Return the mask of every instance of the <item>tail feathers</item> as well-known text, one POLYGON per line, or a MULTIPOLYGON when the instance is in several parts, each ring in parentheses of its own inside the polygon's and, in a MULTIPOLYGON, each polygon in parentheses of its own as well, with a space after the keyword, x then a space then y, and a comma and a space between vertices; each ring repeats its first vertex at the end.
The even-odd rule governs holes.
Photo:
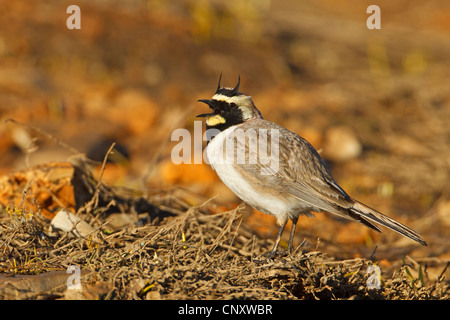
POLYGON ((401 234, 419 243, 424 246, 427 246, 427 244, 420 235, 411 229, 396 221, 369 207, 361 203, 356 200, 352 199, 354 202, 353 207, 349 208, 349 210, 353 215, 358 216, 359 220, 364 224, 369 227, 378 231, 381 230, 377 227, 370 222, 375 222, 401 234))

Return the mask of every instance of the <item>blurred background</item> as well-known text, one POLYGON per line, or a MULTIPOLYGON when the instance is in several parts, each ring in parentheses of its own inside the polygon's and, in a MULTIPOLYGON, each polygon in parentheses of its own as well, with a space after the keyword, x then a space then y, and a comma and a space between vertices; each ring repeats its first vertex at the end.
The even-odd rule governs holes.
MULTIPOLYGON (((205 0, 53 1, 1 1, 0 8, 0 176, 32 165, 67 160, 77 153, 85 153, 90 158, 101 162, 113 141, 117 150, 111 157, 102 179, 109 184, 140 188, 144 185, 150 194, 162 190, 182 190, 194 205, 211 196, 226 208, 231 208, 240 202, 220 181, 206 164, 174 165, 171 160, 172 130, 179 128, 193 129, 195 115, 206 112, 206 106, 195 101, 213 96, 221 72, 223 86, 235 86, 239 74, 241 78, 240 91, 250 95, 266 119, 279 123, 309 140, 322 154, 336 180, 350 195, 420 232, 431 245, 427 248, 410 248, 411 254, 449 259, 450 219, 449 177, 450 139, 450 3, 445 1, 350 1, 244 0, 210 1, 205 0), (66 27, 67 7, 75 4, 81 8, 81 30, 70 30, 66 27), (381 30, 368 30, 366 9, 373 3, 381 8, 381 30)), ((398 239, 396 243, 413 244, 387 230, 380 236, 357 224, 336 223, 329 215, 318 214, 316 219, 301 219, 297 233, 299 242, 306 237, 313 243, 320 237, 322 246, 335 244, 338 252, 353 251, 356 244, 372 252, 374 244, 398 239)), ((245 222, 263 236, 273 237, 278 228, 271 217, 250 210, 245 222)))

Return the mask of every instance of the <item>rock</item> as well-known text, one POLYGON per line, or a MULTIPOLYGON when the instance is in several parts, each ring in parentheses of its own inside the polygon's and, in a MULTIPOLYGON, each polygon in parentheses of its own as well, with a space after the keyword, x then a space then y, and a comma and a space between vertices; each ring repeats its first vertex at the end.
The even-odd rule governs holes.
POLYGON ((68 162, 53 162, 31 167, 25 170, 19 171, 0 177, 0 205, 7 206, 19 207, 33 214, 37 213, 41 213, 47 218, 52 219, 60 208, 65 208, 75 212, 79 206, 90 200, 92 196, 86 185, 88 182, 79 168, 68 162))
POLYGON ((151 98, 141 91, 133 90, 129 90, 120 94, 109 109, 106 115, 113 123, 120 123, 126 127, 132 134, 141 134, 151 129, 156 120, 157 114, 159 113, 159 109, 156 103, 151 98))
POLYGON ((174 185, 177 184, 185 186, 191 186, 196 184, 203 187, 198 191, 205 192, 211 189, 213 185, 219 181, 217 176, 210 166, 204 163, 198 164, 174 164, 170 159, 160 164, 162 165, 160 167, 161 176, 164 182, 170 185, 174 185))
POLYGON ((345 127, 335 127, 328 129, 325 135, 323 153, 324 157, 336 162, 344 162, 354 158, 360 155, 362 151, 362 146, 361 144, 355 135, 349 128, 345 127))
POLYGON ((68 274, 64 271, 52 271, 36 275, 14 275, 13 277, 9 276, 0 276, 0 299, 9 300, 15 299, 19 300, 26 299, 36 299, 36 296, 40 294, 49 292, 58 288, 64 288, 67 282, 68 274))
POLYGON ((427 156, 431 154, 431 152, 424 143, 422 143, 415 138, 404 135, 392 135, 388 137, 387 136, 386 141, 387 145, 392 152, 396 154, 410 156, 427 156))
POLYGON ((359 244, 361 245, 373 242, 373 241, 381 236, 377 233, 376 233, 370 229, 365 227, 358 223, 350 222, 340 224, 339 228, 335 234, 334 239, 339 243, 352 244, 356 245, 359 244))
POLYGON ((440 222, 444 225, 448 227, 450 227, 450 200, 446 200, 448 201, 443 201, 439 203, 436 212, 437 212, 437 216, 440 222))
POLYGON ((138 218, 137 214, 127 213, 113 213, 108 216, 108 223, 104 227, 110 231, 115 231, 120 230, 126 227, 134 225, 138 222, 138 218))
POLYGON ((68 232, 73 236, 80 237, 86 237, 95 230, 93 227, 70 212, 68 210, 62 209, 56 215, 52 220, 50 227, 52 233, 59 230, 63 231, 68 232))

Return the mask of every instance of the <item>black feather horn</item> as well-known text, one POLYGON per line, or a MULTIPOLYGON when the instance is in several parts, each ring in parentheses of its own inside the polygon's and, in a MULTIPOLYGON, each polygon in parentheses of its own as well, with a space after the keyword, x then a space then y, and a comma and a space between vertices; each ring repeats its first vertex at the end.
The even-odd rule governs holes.
POLYGON ((216 93, 218 93, 221 88, 221 82, 222 72, 219 77, 218 85, 217 88, 216 93))
POLYGON ((238 80, 237 84, 232 91, 233 96, 234 95, 237 95, 239 89, 240 81, 240 75, 238 76, 238 80))
POLYGON ((196 101, 204 103, 206 104, 212 108, 213 108, 214 104, 214 100, 206 99, 201 99, 196 101))

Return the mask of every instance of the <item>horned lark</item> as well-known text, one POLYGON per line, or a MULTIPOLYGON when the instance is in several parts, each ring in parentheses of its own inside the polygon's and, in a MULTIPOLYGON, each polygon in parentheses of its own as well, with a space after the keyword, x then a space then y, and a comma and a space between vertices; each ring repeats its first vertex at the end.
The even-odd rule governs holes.
POLYGON ((283 230, 289 219, 292 223, 288 247, 288 252, 292 250, 293 240, 296 224, 300 215, 313 216, 312 212, 328 212, 361 223, 370 228, 382 232, 376 224, 387 227, 423 245, 427 245, 418 233, 358 201, 350 197, 334 180, 320 156, 313 146, 300 136, 275 123, 265 120, 252 101, 251 97, 239 92, 239 80, 234 88, 221 87, 220 82, 212 99, 198 100, 205 103, 212 109, 212 113, 202 114, 196 117, 205 117, 208 140, 206 151, 207 159, 220 178, 238 197, 251 206, 267 214, 275 216, 280 228, 270 256, 276 254, 283 230))

